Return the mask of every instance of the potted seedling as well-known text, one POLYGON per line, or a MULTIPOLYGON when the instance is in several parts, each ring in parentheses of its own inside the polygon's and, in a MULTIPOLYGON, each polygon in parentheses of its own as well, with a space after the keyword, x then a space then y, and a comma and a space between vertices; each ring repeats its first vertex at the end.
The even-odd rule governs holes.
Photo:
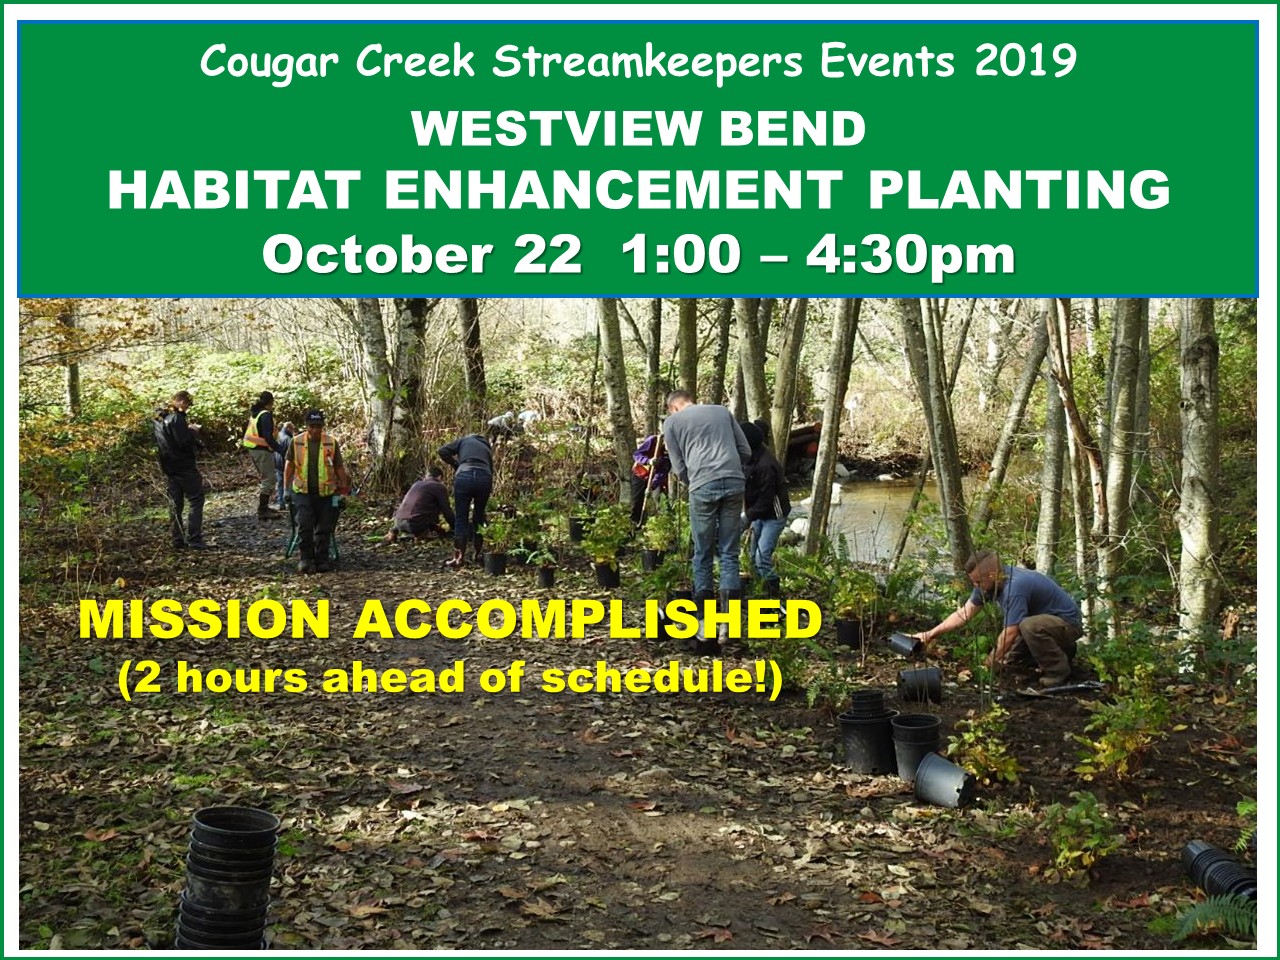
POLYGON ((835 611, 836 638, 839 645, 855 649, 861 648, 864 640, 865 628, 874 615, 878 593, 878 584, 870 573, 845 566, 837 575, 832 593, 832 605, 835 611))
POLYGON ((629 511, 616 503, 599 508, 594 514, 590 527, 583 539, 583 545, 592 561, 599 585, 608 588, 615 588, 620 585, 620 575, 618 557, 623 545, 629 540, 633 533, 629 511))
POLYGON ((545 534, 534 546, 517 548, 513 551, 522 557, 525 563, 536 568, 536 584, 539 589, 551 589, 555 583, 555 575, 558 562, 555 546, 545 534))
POLYGON ((485 549, 484 558, 485 571, 491 575, 498 576, 505 574, 507 554, 512 545, 515 530, 513 520, 498 513, 489 518, 482 530, 485 549))
POLYGON ((645 571, 653 571, 661 564, 666 553, 676 547, 678 531, 675 515, 672 511, 661 509, 645 521, 641 536, 643 545, 642 556, 642 566, 645 571))

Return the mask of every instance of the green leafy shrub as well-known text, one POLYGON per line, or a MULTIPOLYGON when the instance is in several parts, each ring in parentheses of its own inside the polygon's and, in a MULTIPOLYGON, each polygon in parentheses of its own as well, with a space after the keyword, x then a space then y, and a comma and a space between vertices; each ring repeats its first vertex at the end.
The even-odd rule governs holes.
POLYGON ((1069 807, 1058 802, 1045 809, 1040 831, 1046 835, 1054 853, 1053 867, 1045 874, 1050 879, 1068 879, 1087 882, 1089 869, 1123 844, 1123 838, 1115 826, 1098 804, 1095 795, 1086 791, 1074 791, 1069 795, 1077 802, 1069 807))
POLYGON ((1095 736, 1073 735, 1083 749, 1080 754, 1081 763, 1074 769, 1088 781, 1105 774, 1121 780, 1140 769, 1150 747, 1166 735, 1171 713, 1171 703, 1153 687, 1151 666, 1139 665, 1132 676, 1120 677, 1116 682, 1120 692, 1113 702, 1088 704, 1093 716, 1085 726, 1085 732, 1095 736))
POLYGON ((1021 766, 1002 739, 1009 715, 1007 710, 996 703, 976 718, 958 721, 956 732, 949 740, 948 755, 953 762, 963 766, 975 775, 981 783, 988 785, 998 781, 1014 784, 1018 782, 1021 766))

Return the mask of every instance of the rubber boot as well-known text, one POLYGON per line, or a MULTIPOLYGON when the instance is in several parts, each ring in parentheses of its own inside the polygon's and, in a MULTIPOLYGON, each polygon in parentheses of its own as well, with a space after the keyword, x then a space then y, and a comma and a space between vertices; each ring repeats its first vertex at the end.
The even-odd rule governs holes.
POLYGON ((316 570, 319 572, 331 572, 333 568, 330 551, 330 535, 317 535, 315 542, 316 570))
POLYGON ((257 519, 260 521, 269 521, 279 518, 280 514, 270 509, 270 505, 271 493, 260 493, 258 502, 257 519))
POLYGON ((484 561, 483 553, 484 551, 484 541, 482 535, 474 535, 473 540, 474 557, 477 565, 482 565, 484 561))
POLYGON ((314 544, 307 546, 301 546, 299 555, 298 572, 304 574, 314 573, 316 569, 314 544))
POLYGON ((764 595, 765 599, 781 599, 780 579, 776 578, 770 578, 764 581, 764 595))
POLYGON ((464 555, 465 541, 454 540, 454 556, 449 560, 445 561, 445 566, 449 568, 460 569, 465 565, 465 557, 464 555))

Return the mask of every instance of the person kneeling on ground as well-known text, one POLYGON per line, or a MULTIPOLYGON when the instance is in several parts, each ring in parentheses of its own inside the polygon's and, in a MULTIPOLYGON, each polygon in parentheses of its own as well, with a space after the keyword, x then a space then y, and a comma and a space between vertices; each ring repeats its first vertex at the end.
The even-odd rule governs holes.
POLYGON ((382 540, 387 543, 395 542, 401 532, 420 540, 446 537, 447 533, 439 523, 442 515, 452 529, 455 523, 455 516, 449 501, 449 494, 442 481, 444 474, 440 467, 434 465, 428 469, 425 477, 414 483, 404 497, 394 514, 392 528, 382 540))
POLYGON ((994 670, 1004 665, 1032 658, 1041 670, 1040 686, 1050 687, 1068 683, 1079 637, 1083 634, 1079 603, 1051 579, 1037 571, 1001 564, 995 551, 983 550, 972 555, 964 567, 974 590, 963 606, 932 629, 915 635, 925 643, 926 652, 931 649, 938 637, 968 623, 986 602, 994 600, 1002 611, 1004 625, 988 658, 988 666, 994 670))

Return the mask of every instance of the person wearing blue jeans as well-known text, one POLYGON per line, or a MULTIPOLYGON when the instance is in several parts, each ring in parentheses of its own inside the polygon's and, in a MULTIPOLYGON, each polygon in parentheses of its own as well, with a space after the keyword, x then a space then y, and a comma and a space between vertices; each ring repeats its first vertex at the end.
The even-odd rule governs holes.
POLYGON ((751 450, 751 457, 746 467, 745 516, 751 530, 750 560, 755 573, 764 582, 764 593, 767 598, 776 599, 780 597, 780 584, 772 562, 773 553, 791 510, 784 473, 780 463, 765 444, 764 421, 740 424, 751 450))
MULTIPOLYGON (((727 408, 710 404, 695 404, 689 392, 675 390, 667 398, 668 415, 663 433, 674 474, 688 487, 690 523, 694 549, 693 564, 695 601, 701 604, 714 597, 714 562, 719 557, 719 598, 722 609, 727 609, 730 600, 740 597, 739 547, 746 480, 743 467, 752 453, 743 432, 727 408)), ((719 653, 718 640, 698 640, 698 654, 719 653)))
POLYGON ((454 488, 455 513, 454 536, 455 555, 445 565, 457 569, 464 566, 466 545, 473 542, 476 562, 481 560, 483 548, 482 529, 486 521, 486 507, 492 491, 493 477, 492 449, 488 438, 478 434, 470 434, 439 448, 438 458, 455 469, 454 488))

